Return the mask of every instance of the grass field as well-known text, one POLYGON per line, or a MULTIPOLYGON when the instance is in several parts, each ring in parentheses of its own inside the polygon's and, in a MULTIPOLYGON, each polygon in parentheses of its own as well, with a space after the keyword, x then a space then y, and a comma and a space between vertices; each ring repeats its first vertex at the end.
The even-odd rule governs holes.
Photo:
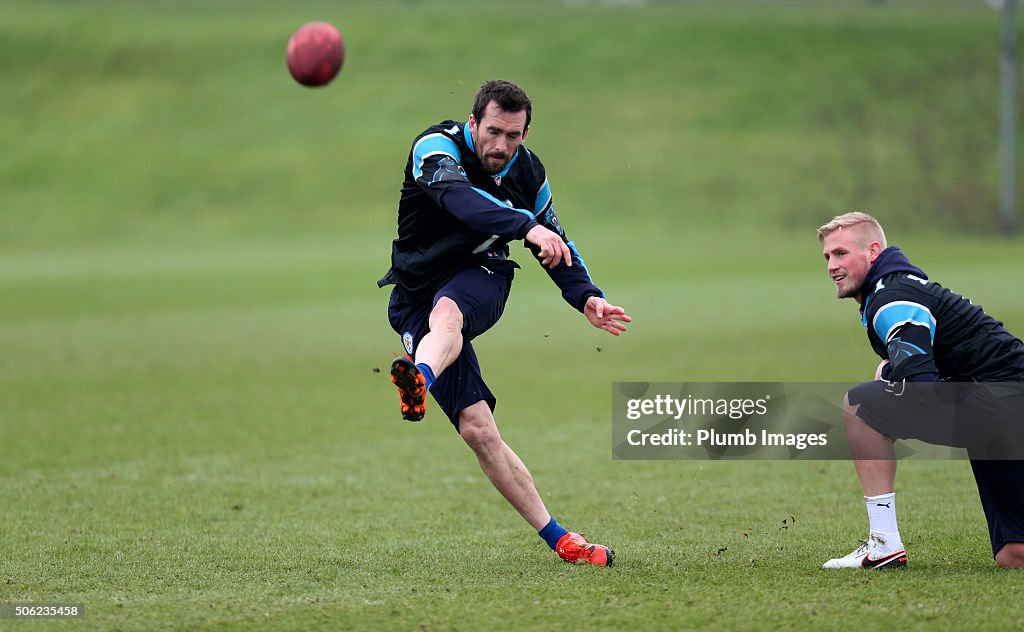
MULTIPOLYGON (((927 271, 1024 333, 1024 296, 1012 281, 1024 274, 1020 240, 984 235, 994 223, 994 106, 996 14, 977 2, 651 3, 641 8, 546 3, 502 4, 489 22, 479 4, 405 2, 373 3, 95 3, 13 2, 0 7, 0 143, 9 148, 0 159, 0 603, 84 603, 87 617, 38 627, 98 629, 717 629, 862 628, 877 620, 904 629, 1020 629, 1024 574, 995 568, 970 467, 964 462, 903 462, 898 482, 901 529, 912 559, 906 573, 824 573, 820 562, 853 548, 867 525, 850 462, 612 462, 610 439, 611 381, 856 381, 875 366, 852 302, 835 301, 812 229, 832 215, 856 206, 891 219, 890 237, 927 271), (387 265, 400 172, 411 137, 436 119, 463 116, 477 84, 495 74, 521 80, 537 101, 531 144, 549 166, 561 216, 599 283, 636 318, 631 332, 617 340, 589 329, 534 265, 523 265, 501 324, 477 342, 504 436, 529 466, 552 513, 563 523, 617 549, 614 569, 574 568, 558 561, 487 483, 471 455, 435 407, 419 426, 403 423, 383 370, 400 344, 384 320, 386 293, 373 285, 387 265), (350 56, 336 84, 315 93, 290 84, 283 62, 284 41, 297 25, 314 18, 337 22, 347 38, 350 56), (448 38, 424 52, 424 32, 448 38), (453 14, 480 28, 453 29, 453 14)), ((0 629, 26 629, 31 624, 0 619, 0 629)))

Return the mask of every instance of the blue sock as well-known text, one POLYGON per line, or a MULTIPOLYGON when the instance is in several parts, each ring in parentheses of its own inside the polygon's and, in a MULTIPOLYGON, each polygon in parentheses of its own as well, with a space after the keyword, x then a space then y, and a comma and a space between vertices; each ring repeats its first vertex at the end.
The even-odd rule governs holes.
POLYGON ((548 523, 538 534, 548 545, 552 550, 556 549, 557 542, 567 533, 567 530, 557 523, 555 519, 551 517, 548 523))
POLYGON ((416 366, 424 376, 425 380, 426 389, 429 390, 436 379, 434 374, 431 368, 425 363, 417 363, 416 366))

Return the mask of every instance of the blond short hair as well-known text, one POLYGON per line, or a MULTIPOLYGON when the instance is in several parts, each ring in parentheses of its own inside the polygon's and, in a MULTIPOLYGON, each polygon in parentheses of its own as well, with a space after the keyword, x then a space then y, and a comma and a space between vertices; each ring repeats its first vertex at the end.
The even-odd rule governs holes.
POLYGON ((835 217, 817 229, 817 235, 821 243, 828 235, 840 229, 858 226, 863 226, 866 230, 865 237, 872 241, 878 241, 884 250, 887 247, 885 233, 877 219, 867 213, 859 212, 849 212, 835 217))

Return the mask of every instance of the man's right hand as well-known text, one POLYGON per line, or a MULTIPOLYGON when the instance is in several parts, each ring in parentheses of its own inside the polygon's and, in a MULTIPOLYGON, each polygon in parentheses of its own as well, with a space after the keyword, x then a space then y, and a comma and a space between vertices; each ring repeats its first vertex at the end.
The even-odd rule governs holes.
POLYGON ((529 230, 525 237, 526 241, 540 247, 538 255, 542 265, 554 269, 564 257, 567 266, 572 267, 572 259, 570 251, 564 240, 556 233, 540 225, 538 225, 529 230))

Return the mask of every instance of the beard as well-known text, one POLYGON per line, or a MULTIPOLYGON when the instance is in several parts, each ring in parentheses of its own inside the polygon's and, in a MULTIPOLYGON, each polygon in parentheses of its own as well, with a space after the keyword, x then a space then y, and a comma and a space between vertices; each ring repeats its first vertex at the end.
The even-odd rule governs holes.
POLYGON ((481 161, 486 171, 490 174, 498 174, 508 163, 508 158, 503 154, 488 154, 481 161))
POLYGON ((863 286, 863 282, 856 285, 852 285, 844 288, 843 286, 837 284, 837 298, 841 299, 846 298, 856 298, 860 296, 863 286))

